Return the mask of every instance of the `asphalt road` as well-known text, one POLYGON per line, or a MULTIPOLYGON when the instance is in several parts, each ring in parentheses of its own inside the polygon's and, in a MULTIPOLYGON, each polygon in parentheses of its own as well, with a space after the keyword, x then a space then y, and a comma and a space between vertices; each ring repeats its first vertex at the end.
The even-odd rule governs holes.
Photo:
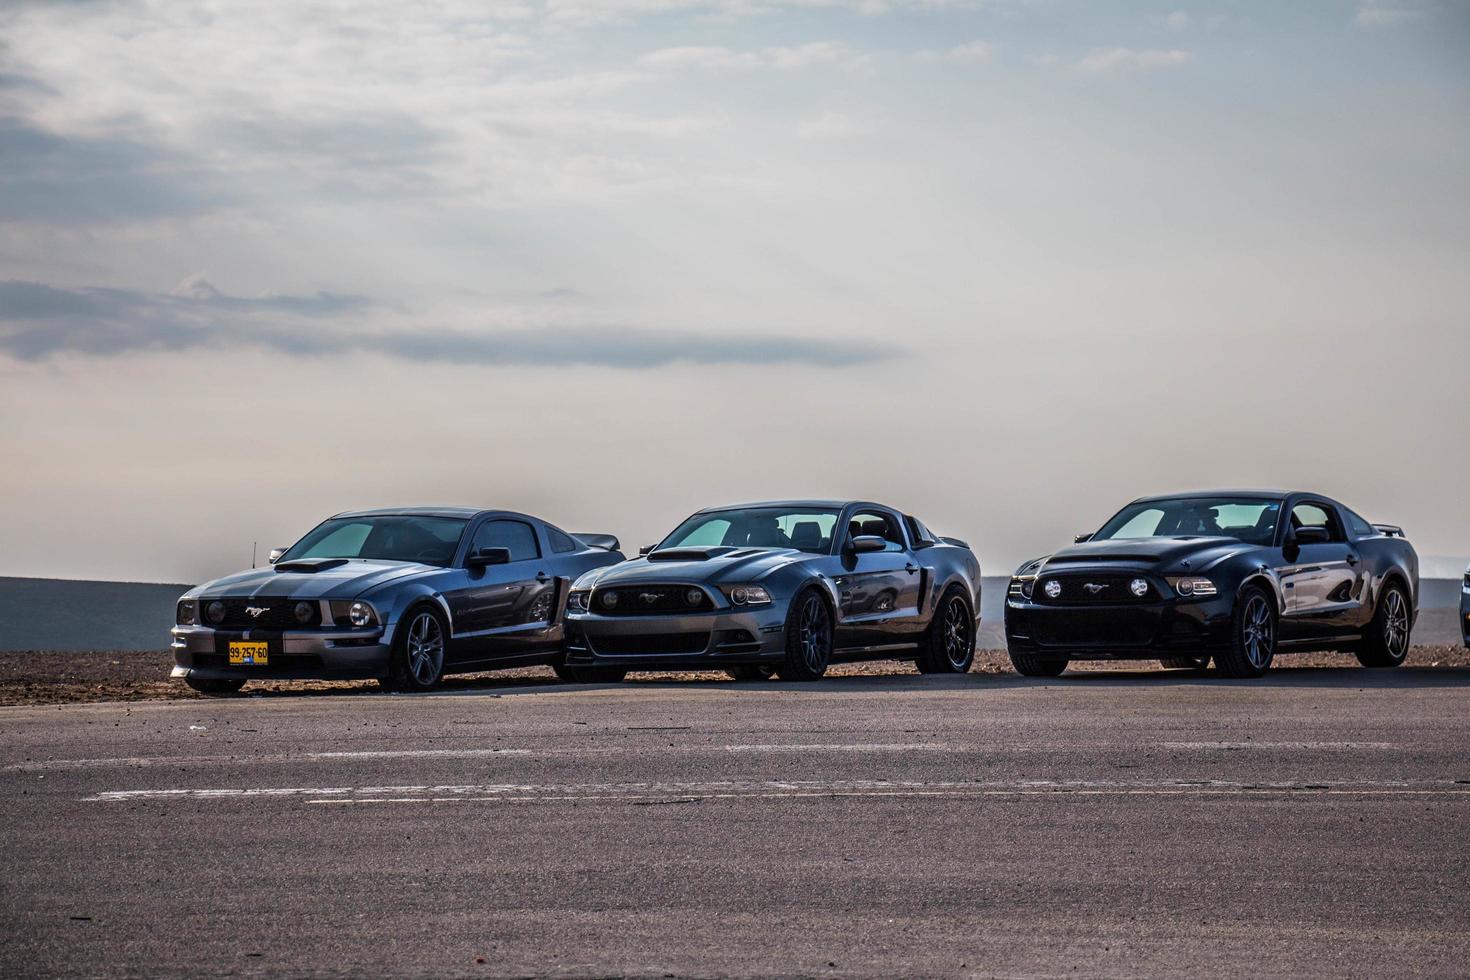
POLYGON ((608 687, 517 686, 435 696, 330 696, 0 709, 0 975, 204 973, 550 975, 628 974, 1115 975, 1246 972, 1304 975, 1464 974, 1470 957, 1470 670, 1277 670, 1260 682, 1232 682, 1174 672, 1083 674, 1048 682, 1009 677, 851 677, 816 684, 630 684, 608 687))

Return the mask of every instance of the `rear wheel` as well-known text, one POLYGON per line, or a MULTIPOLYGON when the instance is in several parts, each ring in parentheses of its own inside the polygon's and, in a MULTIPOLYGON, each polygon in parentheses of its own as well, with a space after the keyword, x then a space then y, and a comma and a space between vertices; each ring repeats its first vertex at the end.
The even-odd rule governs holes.
POLYGON ((930 626, 921 641, 921 652, 915 664, 921 673, 967 673, 973 662, 975 646, 975 621, 969 605, 958 588, 950 588, 942 598, 930 626))
POLYGON ((1179 656, 1160 658, 1161 666, 1168 669, 1187 669, 1202 670, 1207 668, 1210 660, 1208 655, 1200 656, 1179 656))
POLYGON ((239 692, 247 681, 243 679, 203 679, 190 676, 185 678, 186 685, 198 693, 210 696, 225 696, 234 694, 239 692))
POLYGON ((774 676, 777 667, 766 665, 738 665, 726 669, 725 673, 732 679, 736 681, 756 681, 767 680, 774 676))
POLYGON ((1390 583, 1384 590, 1363 642, 1355 652, 1360 664, 1370 668, 1393 668, 1403 663, 1409 650, 1412 625, 1409 602, 1404 589, 1398 583, 1390 583))
POLYGON ((1009 656, 1015 670, 1023 676, 1034 677, 1055 677, 1061 675, 1068 667, 1068 659, 1061 657, 1052 657, 1040 655, 1018 653, 1010 651, 1009 656))
POLYGON ((829 665, 833 644, 833 620, 826 603, 815 588, 808 588, 795 598, 788 614, 785 626, 786 660, 779 668, 781 679, 791 681, 813 681, 821 678, 829 665))
POLYGON ((395 690, 407 692, 422 692, 430 690, 437 685, 442 677, 447 643, 448 631, 442 616, 434 607, 422 605, 408 611, 394 641, 389 677, 385 686, 395 690))
POLYGON ((1216 668, 1225 676, 1235 678, 1256 678, 1262 676, 1270 667, 1276 651, 1278 616, 1274 602, 1266 590, 1258 586, 1249 586, 1240 594, 1233 613, 1231 647, 1215 655, 1216 668))

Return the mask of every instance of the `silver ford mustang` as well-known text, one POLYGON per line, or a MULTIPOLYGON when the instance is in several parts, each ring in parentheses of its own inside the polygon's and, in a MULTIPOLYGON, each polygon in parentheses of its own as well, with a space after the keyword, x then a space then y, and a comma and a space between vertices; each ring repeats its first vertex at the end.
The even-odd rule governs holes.
POLYGON ((550 663, 562 676, 563 616, 570 583, 588 571, 624 561, 613 535, 569 534, 540 519, 507 511, 460 508, 412 508, 339 514, 322 523, 289 548, 271 553, 272 566, 243 572, 197 586, 180 598, 171 642, 176 661, 173 676, 205 694, 232 694, 253 678, 289 679, 375 677, 396 690, 428 690, 446 673, 550 663))
POLYGON ((568 605, 566 666, 576 681, 617 681, 631 669, 722 669, 737 679, 816 680, 831 663, 844 660, 913 658, 924 673, 964 673, 972 666, 980 592, 980 565, 966 543, 932 534, 919 520, 884 505, 859 501, 787 501, 714 508, 697 512, 638 559, 588 572, 574 583, 568 605))

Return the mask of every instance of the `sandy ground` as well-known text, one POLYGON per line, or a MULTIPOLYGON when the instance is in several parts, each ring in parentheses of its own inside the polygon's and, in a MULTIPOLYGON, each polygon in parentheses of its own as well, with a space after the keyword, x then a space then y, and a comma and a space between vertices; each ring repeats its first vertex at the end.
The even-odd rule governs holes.
MULTIPOLYGON (((0 705, 53 704, 105 701, 136 701, 201 697, 180 682, 168 678, 173 659, 168 651, 131 652, 21 651, 0 653, 0 705)), ((444 681, 445 690, 493 690, 549 683, 555 679, 549 668, 537 667, 451 676, 444 681)), ((316 694, 376 693, 381 690, 374 681, 262 681, 249 684, 244 693, 259 696, 306 696, 316 694)), ((1423 667, 1470 667, 1470 650, 1454 646, 1415 646, 1406 664, 1423 667)), ((896 676, 918 673, 911 663, 899 660, 837 665, 828 676, 896 676)), ((1349 667, 1356 663, 1350 654, 1293 654, 1279 658, 1278 664, 1296 667, 1349 667)), ((631 674, 632 679, 684 680, 703 683, 728 682, 723 672, 647 673, 631 674)), ((995 674, 1012 672, 1004 650, 979 650, 974 672, 995 674)), ((1157 666, 1148 660, 1122 663, 1094 662, 1075 664, 1070 670, 1112 670, 1151 669, 1157 666)))

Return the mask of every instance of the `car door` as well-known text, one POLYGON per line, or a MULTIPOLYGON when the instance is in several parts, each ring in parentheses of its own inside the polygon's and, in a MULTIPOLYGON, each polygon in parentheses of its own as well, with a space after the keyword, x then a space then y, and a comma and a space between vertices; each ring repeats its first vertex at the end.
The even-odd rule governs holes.
POLYGON ((456 648, 451 659, 455 662, 479 661, 526 653, 554 616, 555 582, 535 528, 526 521, 510 518, 488 518, 475 529, 466 558, 465 578, 462 587, 445 596, 454 615, 456 648), (486 548, 506 549, 510 561, 479 567, 470 566, 470 558, 486 548))
POLYGON ((1333 504, 1317 500, 1303 500, 1295 503, 1289 515, 1288 534, 1284 556, 1287 563, 1280 571, 1284 599, 1281 621, 1281 638, 1287 641, 1329 638, 1350 632, 1362 602, 1361 573, 1362 563, 1356 547, 1347 537, 1341 520, 1333 504), (1293 548, 1291 535, 1303 529, 1324 535, 1327 540, 1302 543, 1293 548))
POLYGON ((842 570, 834 579, 839 595, 840 613, 836 642, 841 647, 878 646, 906 642, 917 627, 921 569, 911 550, 898 516, 886 509, 866 508, 852 512, 848 519, 842 555, 842 570), (861 535, 880 537, 886 542, 884 551, 856 553, 851 549, 851 539, 861 535))

